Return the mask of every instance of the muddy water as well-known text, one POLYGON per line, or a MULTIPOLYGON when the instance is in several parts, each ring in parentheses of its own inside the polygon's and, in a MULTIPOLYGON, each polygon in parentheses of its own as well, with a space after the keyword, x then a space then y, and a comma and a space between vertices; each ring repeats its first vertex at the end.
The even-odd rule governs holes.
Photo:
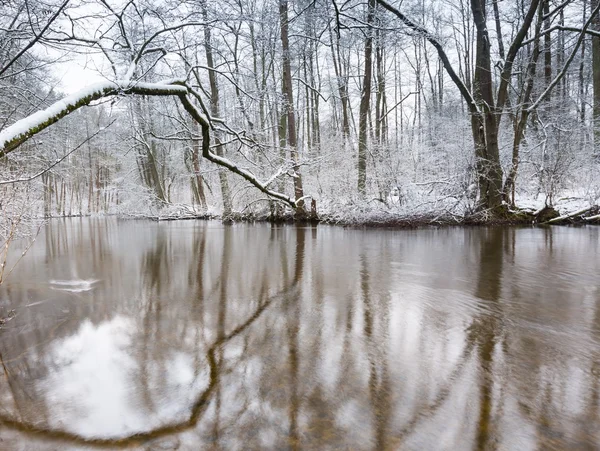
POLYGON ((600 228, 496 229, 479 228, 406 231, 352 230, 331 227, 303 228, 194 222, 162 223, 132 221, 75 219, 50 222, 14 273, 0 286, 0 316, 14 309, 17 315, 0 329, 0 450, 63 450, 127 448, 145 450, 351 449, 355 450, 600 449, 600 228))

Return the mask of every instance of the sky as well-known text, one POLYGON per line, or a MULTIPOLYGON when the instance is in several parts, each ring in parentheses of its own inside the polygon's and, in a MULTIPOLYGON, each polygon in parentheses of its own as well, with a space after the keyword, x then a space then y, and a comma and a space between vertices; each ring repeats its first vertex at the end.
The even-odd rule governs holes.
POLYGON ((91 56, 78 55, 74 60, 64 62, 57 65, 55 69, 57 77, 59 81, 59 86, 65 94, 70 94, 78 91, 94 83, 105 80, 96 68, 96 64, 91 56))

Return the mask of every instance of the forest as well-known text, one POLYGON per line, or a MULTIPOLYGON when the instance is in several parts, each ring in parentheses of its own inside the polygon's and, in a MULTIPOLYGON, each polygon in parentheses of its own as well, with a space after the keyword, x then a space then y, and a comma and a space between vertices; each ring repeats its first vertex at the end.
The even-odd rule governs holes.
POLYGON ((0 449, 53 451, 57 449, 214 450, 541 450, 600 449, 600 0, 0 0, 0 449))
POLYGON ((600 189, 600 1, 596 0, 402 0, 296 0, 228 0, 214 3, 204 0, 7 0, 0 5, 0 205, 3 238, 15 233, 19 224, 35 224, 40 218, 87 215, 111 215, 160 218, 191 217, 317 217, 330 222, 356 222, 397 218, 424 218, 428 221, 459 221, 471 216, 487 222, 497 217, 552 208, 597 220, 600 189))

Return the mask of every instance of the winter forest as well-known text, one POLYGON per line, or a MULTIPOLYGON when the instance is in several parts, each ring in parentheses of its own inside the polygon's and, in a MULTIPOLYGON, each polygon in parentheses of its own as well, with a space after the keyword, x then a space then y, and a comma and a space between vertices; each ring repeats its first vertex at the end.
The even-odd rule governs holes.
POLYGON ((0 448, 4 450, 108 449, 155 450, 537 450, 600 449, 600 15, 600 0, 0 0, 0 448))
POLYGON ((317 215, 335 221, 392 215, 409 217, 458 218, 477 213, 487 218, 519 207, 537 210, 545 206, 573 211, 599 204, 600 190, 600 2, 596 0, 345 0, 230 0, 215 2, 203 0, 2 0, 0 18, 0 192, 3 235, 9 235, 17 223, 43 217, 108 214, 148 217, 206 216, 317 215))

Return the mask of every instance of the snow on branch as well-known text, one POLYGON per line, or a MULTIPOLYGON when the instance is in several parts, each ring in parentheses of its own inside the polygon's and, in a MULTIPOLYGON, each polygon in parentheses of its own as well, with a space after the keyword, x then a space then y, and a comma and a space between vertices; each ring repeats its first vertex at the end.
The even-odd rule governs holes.
POLYGON ((538 107, 541 102, 545 100, 555 87, 566 74, 581 45, 584 41, 588 29, 592 24, 596 17, 600 12, 600 4, 599 2, 591 13, 580 33, 576 42, 569 56, 565 62, 562 69, 548 85, 544 91, 532 105, 528 109, 528 111, 533 111, 538 107))
POLYGON ((229 159, 212 153, 210 149, 210 121, 203 113, 199 111, 185 94, 181 94, 179 97, 184 108, 190 115, 195 120, 201 125, 203 138, 202 147, 202 156, 213 163, 220 165, 241 176, 261 191, 271 197, 280 200, 294 208, 297 208, 298 199, 295 200, 286 195, 270 189, 267 187, 272 181, 271 179, 266 183, 261 182, 253 173, 245 169, 239 167, 229 159))
POLYGON ((18 121, 0 132, 0 158, 10 153, 26 141, 48 127, 74 111, 94 101, 111 95, 132 93, 137 94, 160 95, 176 95, 188 92, 184 86, 161 83, 133 83, 123 82, 116 80, 97 83, 85 88, 58 101, 46 108, 18 121))
POLYGON ((61 157, 55 160, 54 162, 35 174, 24 177, 8 180, 1 180, 0 185, 4 185, 17 183, 24 182, 29 182, 37 178, 46 173, 59 164, 67 158, 72 154, 78 150, 84 145, 90 141, 96 136, 101 133, 112 125, 116 120, 116 118, 104 127, 100 128, 88 137, 75 147, 67 152, 61 157))
POLYGON ((472 113, 480 113, 477 103, 471 92, 455 71, 445 51, 441 42, 430 32, 422 26, 414 22, 385 0, 376 0, 379 5, 394 15, 405 25, 419 35, 423 36, 436 50, 441 61, 448 74, 459 90, 461 94, 467 103, 472 113))
MULTIPOLYGON (((200 95, 180 80, 173 80, 156 83, 146 83, 118 80, 96 83, 56 102, 47 108, 18 121, 0 132, 0 158, 4 157, 32 137, 69 114, 93 101, 113 95, 124 94, 137 94, 159 96, 174 96, 178 97, 184 108, 193 119, 199 123, 202 129, 203 137, 202 153, 204 158, 241 176, 261 191, 271 197, 280 200, 296 209, 298 200, 293 199, 283 194, 268 188, 274 178, 265 183, 261 182, 253 173, 240 167, 230 160, 212 153, 210 149, 210 134, 213 127, 212 120, 206 111, 202 112, 194 105, 188 95, 200 99, 200 95)), ((275 177, 282 175, 278 173, 275 177)))

